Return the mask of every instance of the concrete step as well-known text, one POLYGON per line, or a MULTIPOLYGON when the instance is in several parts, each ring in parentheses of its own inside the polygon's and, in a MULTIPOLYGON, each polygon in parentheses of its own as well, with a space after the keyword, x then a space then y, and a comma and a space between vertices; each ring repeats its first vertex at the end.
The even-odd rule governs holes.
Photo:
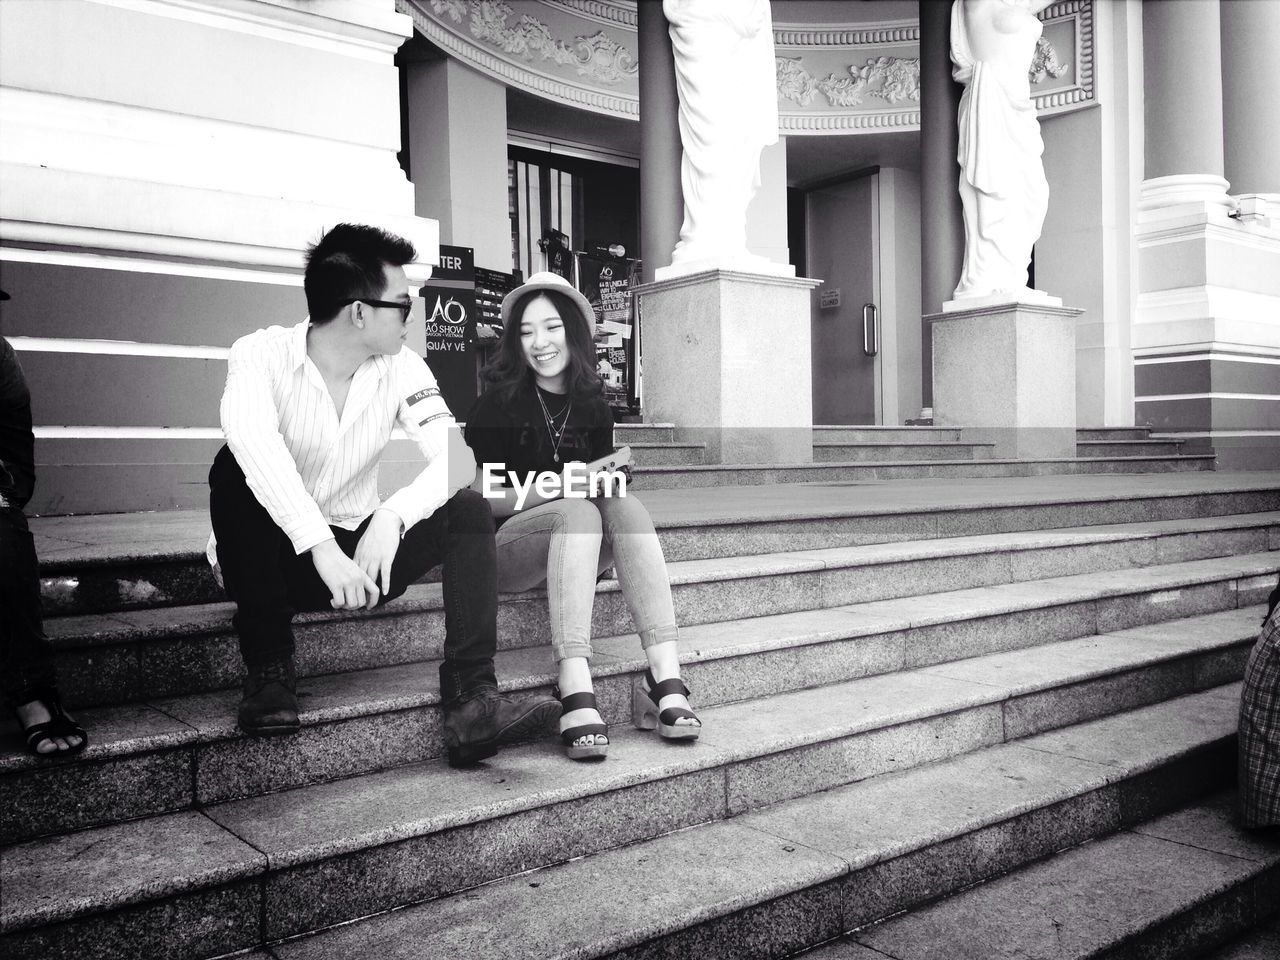
POLYGON ((899 479, 1017 477, 1024 476, 1172 472, 1213 470, 1215 457, 1211 455, 1186 455, 1011 460, 1006 459, 889 461, 877 463, 823 463, 780 465, 743 464, 697 466, 635 467, 632 476, 647 489, 789 483, 823 483, 899 479))
POLYGON ((813 427, 814 442, 859 442, 904 443, 958 441, 962 439, 962 429, 958 427, 920 426, 887 426, 870 425, 860 426, 822 425, 813 427))
MULTIPOLYGON (((1107 593, 1117 584, 1137 583, 1137 590, 1169 591, 1200 577, 1198 592, 1217 592, 1215 602, 1237 605, 1224 584, 1238 584, 1247 592, 1270 587, 1265 583, 1280 561, 1280 516, 1270 513, 1241 517, 1004 534, 669 563, 677 620, 685 631, 693 626, 898 598, 1084 574, 1072 603, 1090 603, 1094 589, 1107 593), (1125 571, 1115 578, 1101 571, 1125 571)), ((230 602, 48 619, 44 628, 55 647, 64 696, 75 705, 108 704, 230 687, 239 683, 241 667, 230 602)), ((405 596, 375 611, 301 613, 294 621, 299 670, 307 676, 434 659, 443 655, 444 611, 439 584, 412 586, 405 596)), ((499 597, 499 649, 526 648, 550 643, 550 625, 544 590, 499 597)), ((591 635, 604 638, 632 631, 630 616, 616 579, 597 584, 591 635)))
MULTIPOLYGON (((1131 827, 1114 835, 1079 846, 942 901, 853 934, 850 941, 883 955, 910 960, 989 960, 1050 956, 1067 960, 1114 956, 1196 958, 1280 911, 1280 842, 1243 831, 1233 821, 1234 792, 1225 792, 1131 827)), ((815 960, 851 955, 834 946, 807 955, 815 960)))
POLYGON ((659 443, 641 442, 630 442, 633 466, 684 465, 700 465, 705 463, 705 443, 686 443, 664 442, 659 443))
POLYGON ((1148 438, 1151 432, 1151 427, 1141 427, 1083 427, 1077 428, 1076 433, 1078 441, 1108 440, 1142 440, 1148 438))
MULTIPOLYGON (((1246 513, 1280 509, 1280 473, 1234 474, 1199 473, 1134 476, 1047 476, 995 480, 909 481, 637 491, 653 516, 668 561, 676 561, 954 536, 977 532, 1025 530, 1246 513)), ((31 521, 41 562, 42 597, 47 616, 190 604, 224 600, 203 557, 209 518, 199 511, 173 513, 44 518, 31 521)))
POLYGON ((1165 439, 1161 440, 1148 439, 1138 440, 1112 440, 1081 441, 1077 442, 1077 456, 1082 457, 1164 456, 1179 455, 1183 450, 1183 441, 1165 439))
POLYGON ((1280 955, 1280 918, 1275 918, 1258 924, 1246 933, 1211 953, 1205 956, 1205 960, 1273 960, 1280 955))
POLYGON ((85 943, 128 956, 204 956, 253 946, 406 903, 426 902, 271 947, 274 956, 290 960, 376 956, 396 960, 482 955, 493 960, 651 955, 718 958, 781 957, 839 936, 865 918, 884 916, 1075 843, 1125 827, 1228 782, 1239 687, 1225 687, 870 779, 729 818, 722 776, 686 790, 681 761, 656 758, 688 753, 628 735, 603 766, 536 761, 534 747, 504 752, 486 773, 456 774, 424 766, 372 777, 34 842, 7 849, 3 947, 14 960, 70 953, 85 943), (650 749, 648 762, 669 776, 641 785, 633 765, 650 749), (363 781, 364 795, 342 792, 363 781), (539 852, 552 851, 552 860, 539 866, 539 852), (85 895, 66 899, 68 886, 85 895))
POLYGON ((814 461, 823 463, 876 462, 915 462, 927 460, 971 460, 990 459, 995 445, 954 441, 858 442, 847 442, 815 441, 813 448, 814 461))
POLYGON ((642 423, 638 424, 614 424, 614 439, 616 444, 653 443, 670 443, 674 441, 674 425, 670 423, 642 423))
MULTIPOLYGON (((969 599, 966 619, 934 615, 912 628, 904 610, 896 620, 890 604, 839 611, 824 622, 811 614, 768 618, 693 630, 684 640, 685 673, 700 712, 736 704, 748 711, 789 694, 817 706, 825 695, 877 696, 921 685, 1002 698, 1005 734, 1023 736, 1057 722, 1066 723, 1239 678, 1264 610, 1253 606, 1152 624, 1132 612, 1090 620, 1058 608, 991 613, 1000 607, 975 608, 969 599)), ((442 756, 436 662, 310 678, 299 685, 303 731, 290 739, 247 739, 235 729, 236 690, 81 712, 95 735, 82 763, 50 764, 24 754, 11 724, 0 753, 0 781, 7 795, 31 802, 17 804, 0 837, 4 842, 362 774, 442 756)), ((645 668, 634 636, 602 641, 594 665, 596 691, 606 723, 625 726, 630 722, 631 692, 645 668)), ((543 650, 500 654, 497 670, 508 688, 549 690, 555 678, 550 656, 543 650)))

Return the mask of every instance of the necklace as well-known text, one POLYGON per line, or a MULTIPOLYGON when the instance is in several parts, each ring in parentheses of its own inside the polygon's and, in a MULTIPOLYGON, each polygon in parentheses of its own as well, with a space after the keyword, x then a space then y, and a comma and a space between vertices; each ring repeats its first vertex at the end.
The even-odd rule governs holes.
POLYGON ((545 423, 549 438, 553 445, 553 460, 558 463, 560 459, 558 452, 572 407, 572 397, 570 396, 563 410, 559 412, 553 417, 550 413, 540 391, 535 385, 535 391, 542 411, 544 415, 545 423), (563 417, 557 429, 555 421, 560 418, 562 413, 563 417))

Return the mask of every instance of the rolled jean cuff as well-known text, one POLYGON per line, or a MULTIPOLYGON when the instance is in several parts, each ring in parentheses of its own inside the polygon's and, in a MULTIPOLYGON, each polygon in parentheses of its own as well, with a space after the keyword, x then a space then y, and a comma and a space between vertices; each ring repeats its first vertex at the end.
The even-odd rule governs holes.
POLYGON ((659 644, 678 640, 679 631, 676 625, 672 624, 640 630, 639 635, 642 649, 646 649, 659 644))
POLYGON ((553 637, 552 642, 553 655, 557 663, 566 658, 577 657, 590 658, 593 653, 589 638, 580 638, 570 637, 558 639, 553 637))

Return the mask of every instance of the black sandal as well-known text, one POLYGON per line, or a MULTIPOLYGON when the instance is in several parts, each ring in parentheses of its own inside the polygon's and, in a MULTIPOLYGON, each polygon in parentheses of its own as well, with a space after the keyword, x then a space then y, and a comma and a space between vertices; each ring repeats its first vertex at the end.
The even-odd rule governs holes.
MULTIPOLYGON (((34 756, 44 759, 73 756, 83 751, 88 744, 87 732, 66 713, 57 690, 48 686, 34 688, 24 691, 25 698, 14 707, 17 716, 16 707, 38 702, 43 704, 52 719, 22 728, 28 750, 34 756), (42 742, 52 743, 57 739, 65 740, 72 737, 80 737, 80 743, 65 750, 56 748, 52 751, 42 752, 37 749, 42 742)), ((22 726, 21 716, 18 724, 22 726)))
POLYGON ((678 676, 657 683, 650 670, 646 670, 643 680, 633 691, 633 724, 639 730, 652 730, 656 727, 662 739, 675 740, 696 740, 700 734, 701 722, 693 711, 682 707, 670 707, 659 711, 658 706, 663 697, 678 694, 687 697, 690 691, 678 676))
MULTIPOLYGON (((607 725, 603 723, 585 723, 561 731, 560 736, 568 757, 573 760, 600 759, 606 757, 608 748, 607 725), (591 742, 578 743, 588 737, 592 737, 591 742)), ((579 709, 597 709, 597 702, 594 692, 580 692, 561 697, 558 688, 553 691, 553 695, 560 699, 562 707, 562 716, 579 709)))

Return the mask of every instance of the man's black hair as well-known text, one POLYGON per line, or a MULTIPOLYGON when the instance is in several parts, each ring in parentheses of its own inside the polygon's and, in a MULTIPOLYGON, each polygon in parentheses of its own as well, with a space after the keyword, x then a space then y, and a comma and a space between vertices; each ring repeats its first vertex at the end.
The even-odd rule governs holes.
POLYGON ((385 289, 385 266, 403 266, 416 258, 416 251, 411 241, 371 225, 343 223, 331 229, 307 251, 304 288, 310 318, 313 324, 326 323, 338 314, 344 300, 365 297, 379 300, 385 289))

